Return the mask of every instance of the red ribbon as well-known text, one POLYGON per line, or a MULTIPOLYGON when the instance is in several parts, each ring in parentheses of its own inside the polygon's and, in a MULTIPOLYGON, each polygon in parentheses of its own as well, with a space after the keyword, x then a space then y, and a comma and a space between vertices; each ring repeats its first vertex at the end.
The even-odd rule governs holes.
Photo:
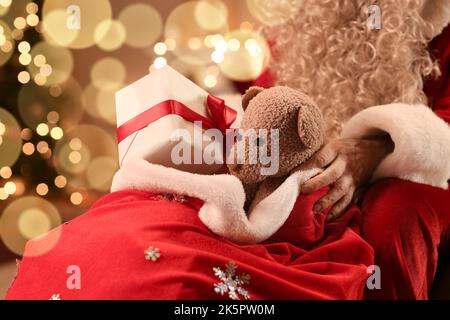
POLYGON ((227 129, 229 128, 236 118, 237 112, 233 109, 225 105, 224 100, 214 96, 208 95, 206 103, 207 104, 211 119, 205 117, 192 110, 181 102, 174 100, 167 100, 159 103, 133 118, 129 120, 116 129, 119 143, 132 134, 146 127, 150 124, 163 117, 169 115, 177 115, 190 122, 198 121, 202 121, 202 126, 208 129, 216 128, 225 134, 227 129))

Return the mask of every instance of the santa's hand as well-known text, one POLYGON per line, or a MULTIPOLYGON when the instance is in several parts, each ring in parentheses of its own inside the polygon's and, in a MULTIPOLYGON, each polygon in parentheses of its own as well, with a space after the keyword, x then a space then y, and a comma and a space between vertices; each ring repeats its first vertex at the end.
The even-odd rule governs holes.
POLYGON ((351 203, 356 189, 369 181, 378 165, 394 148, 393 142, 388 136, 365 139, 339 139, 332 141, 326 145, 320 150, 307 162, 297 169, 306 169, 314 167, 324 168, 323 172, 304 183, 301 187, 301 193, 305 194, 309 194, 321 189, 326 186, 330 185, 330 189, 327 194, 316 202, 314 208, 315 213, 323 212, 323 210, 332 207, 327 217, 328 221, 335 219, 341 215, 351 203))

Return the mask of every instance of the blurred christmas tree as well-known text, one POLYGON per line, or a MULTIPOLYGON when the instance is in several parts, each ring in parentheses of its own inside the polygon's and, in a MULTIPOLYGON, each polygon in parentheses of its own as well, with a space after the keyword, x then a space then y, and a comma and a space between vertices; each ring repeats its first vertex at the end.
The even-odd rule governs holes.
MULTIPOLYGON (((0 189, 0 234, 4 244, 8 249, 0 247, 0 261, 11 252, 20 255, 27 240, 44 232, 77 215, 98 196, 92 195, 76 180, 70 185, 68 173, 77 174, 76 170, 72 170, 82 161, 83 142, 73 134, 65 138, 67 130, 74 127, 73 119, 80 121, 82 114, 82 109, 79 85, 69 78, 69 74, 62 76, 57 64, 59 58, 55 58, 60 52, 58 48, 46 42, 42 34, 41 9, 43 1, 11 0, 0 0, 0 189), (56 149, 59 155, 56 159, 56 149), (55 212, 54 218, 50 212, 55 212)), ((83 162, 90 163, 90 158, 83 162)))
MULTIPOLYGON (((15 44, 12 49, 13 53, 11 57, 0 69, 0 106, 10 112, 18 122, 21 128, 28 128, 19 114, 18 101, 18 97, 21 84, 18 79, 20 74, 25 77, 23 72, 27 72, 26 67, 19 62, 19 58, 21 54, 18 49, 14 50, 15 44)), ((40 183, 52 184, 51 177, 57 175, 53 167, 49 162, 47 157, 38 152, 34 152, 31 156, 22 152, 16 162, 11 169, 13 173, 18 173, 26 179, 27 186, 36 185, 40 183)), ((27 43, 32 47, 41 40, 41 34, 28 25, 23 29, 14 29, 13 39, 21 43, 27 43)), ((36 146, 39 142, 43 141, 47 143, 51 150, 54 146, 54 140, 49 137, 42 137, 33 133, 31 129, 22 131, 21 136, 36 146)), ((28 5, 23 8, 24 13, 31 14, 36 14, 38 6, 43 1, 36 1, 34 5, 28 5)), ((3 23, 11 19, 8 14, 3 23)), ((20 2, 15 2, 10 5, 17 6, 20 2)), ((15 24, 21 26, 19 22, 15 24)), ((52 187, 52 191, 55 191, 52 187)))

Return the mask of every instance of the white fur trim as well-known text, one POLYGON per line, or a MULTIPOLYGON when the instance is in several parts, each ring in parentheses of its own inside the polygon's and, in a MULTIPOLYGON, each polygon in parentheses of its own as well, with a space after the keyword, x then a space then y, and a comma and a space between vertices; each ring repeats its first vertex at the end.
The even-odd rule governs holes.
POLYGON ((397 177, 403 179, 447 189, 450 176, 450 128, 448 124, 434 114, 432 110, 423 105, 411 105, 399 103, 377 106, 366 109, 358 113, 347 122, 342 133, 343 138, 358 138, 367 137, 379 130, 389 133, 395 145, 394 151, 384 159, 375 171, 373 178, 378 179, 385 177, 397 177))
POLYGON ((245 194, 241 181, 237 178, 229 174, 211 175, 203 175, 186 172, 150 163, 144 160, 137 159, 124 164, 114 177, 111 192, 127 189, 133 189, 156 192, 172 192, 197 198, 205 202, 199 212, 199 218, 212 232, 240 244, 253 244, 266 240, 280 228, 288 218, 300 192, 300 185, 321 170, 315 169, 294 173, 274 192, 254 207, 248 216, 244 210, 245 194))
POLYGON ((443 29, 450 23, 450 0, 427 0, 424 5, 422 12, 422 17, 427 21, 434 25, 434 32, 433 37, 434 37, 442 33, 443 29))

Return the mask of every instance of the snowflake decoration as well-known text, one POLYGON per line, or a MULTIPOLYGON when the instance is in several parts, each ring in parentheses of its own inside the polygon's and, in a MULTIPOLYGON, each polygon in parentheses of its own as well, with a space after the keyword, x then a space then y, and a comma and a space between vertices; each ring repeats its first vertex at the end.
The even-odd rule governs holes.
POLYGON ((250 283, 251 278, 249 274, 242 273, 241 275, 236 275, 237 266, 234 262, 230 262, 225 265, 225 272, 219 267, 213 268, 214 274, 216 276, 222 281, 214 284, 214 291, 218 294, 223 295, 227 292, 229 297, 233 300, 240 300, 241 295, 245 300, 250 298, 248 291, 243 288, 242 285, 250 283))
POLYGON ((61 300, 60 295, 61 294, 53 294, 49 300, 61 300))
POLYGON ((150 260, 154 262, 158 260, 159 259, 161 255, 160 250, 159 248, 149 247, 145 252, 145 259, 150 261, 150 260))

